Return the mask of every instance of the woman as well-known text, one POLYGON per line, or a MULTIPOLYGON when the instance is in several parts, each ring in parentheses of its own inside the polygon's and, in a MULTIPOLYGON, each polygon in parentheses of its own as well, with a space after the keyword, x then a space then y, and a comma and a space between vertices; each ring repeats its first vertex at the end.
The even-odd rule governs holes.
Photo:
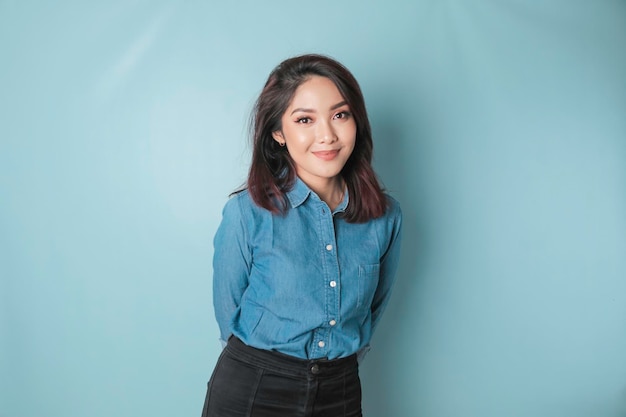
POLYGON ((389 298, 399 257, 401 213, 398 203, 382 191, 371 165, 372 153, 371 131, 361 90, 351 73, 338 62, 321 55, 305 55, 286 60, 272 71, 255 106, 253 124, 254 149, 246 189, 235 194, 225 205, 222 222, 215 237, 213 290, 215 313, 225 347, 209 382, 203 416, 247 417, 277 416, 361 416, 361 392, 357 360, 368 350, 371 337, 389 298))

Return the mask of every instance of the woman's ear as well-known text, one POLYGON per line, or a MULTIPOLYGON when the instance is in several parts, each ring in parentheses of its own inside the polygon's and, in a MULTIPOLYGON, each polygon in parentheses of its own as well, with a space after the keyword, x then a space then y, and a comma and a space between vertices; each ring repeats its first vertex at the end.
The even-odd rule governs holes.
POLYGON ((285 144, 285 140, 283 135, 281 131, 279 130, 272 132, 272 136, 275 141, 279 143, 280 146, 284 146, 285 144))

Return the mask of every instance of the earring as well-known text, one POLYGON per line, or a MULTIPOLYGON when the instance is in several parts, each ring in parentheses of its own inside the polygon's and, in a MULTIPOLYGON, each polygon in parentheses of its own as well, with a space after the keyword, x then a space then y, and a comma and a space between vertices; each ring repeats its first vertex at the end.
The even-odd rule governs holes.
POLYGON ((279 142, 279 146, 281 147, 285 147, 286 143, 284 142, 279 142))

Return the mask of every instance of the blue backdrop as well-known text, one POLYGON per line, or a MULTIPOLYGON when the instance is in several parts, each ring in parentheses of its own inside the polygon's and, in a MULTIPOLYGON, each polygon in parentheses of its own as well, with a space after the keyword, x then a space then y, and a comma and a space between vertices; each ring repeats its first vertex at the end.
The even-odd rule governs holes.
POLYGON ((386 187, 401 201, 405 214, 405 241, 397 288, 362 369, 365 416, 482 417, 622 417, 626 415, 626 7, 625 1, 422 0, 383 2, 357 1, 297 3, 283 1, 183 2, 113 0, 106 2, 0 0, 0 417, 199 416, 206 384, 220 349, 211 304, 212 239, 228 194, 244 181, 250 152, 247 136, 247 115, 269 72, 282 59, 305 52, 327 53, 345 63, 362 83, 375 135, 375 164, 386 187))

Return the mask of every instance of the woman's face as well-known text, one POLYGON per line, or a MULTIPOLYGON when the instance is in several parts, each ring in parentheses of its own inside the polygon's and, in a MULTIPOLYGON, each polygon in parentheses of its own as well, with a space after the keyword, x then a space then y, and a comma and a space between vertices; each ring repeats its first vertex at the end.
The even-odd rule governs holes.
POLYGON ((286 145, 288 151, 296 166, 296 172, 303 182, 313 188, 324 187, 340 173, 354 148, 356 137, 356 123, 352 116, 348 105, 333 82, 329 78, 318 76, 313 76, 298 87, 290 104, 282 117, 282 129, 273 133, 273 137, 278 143, 286 145))

